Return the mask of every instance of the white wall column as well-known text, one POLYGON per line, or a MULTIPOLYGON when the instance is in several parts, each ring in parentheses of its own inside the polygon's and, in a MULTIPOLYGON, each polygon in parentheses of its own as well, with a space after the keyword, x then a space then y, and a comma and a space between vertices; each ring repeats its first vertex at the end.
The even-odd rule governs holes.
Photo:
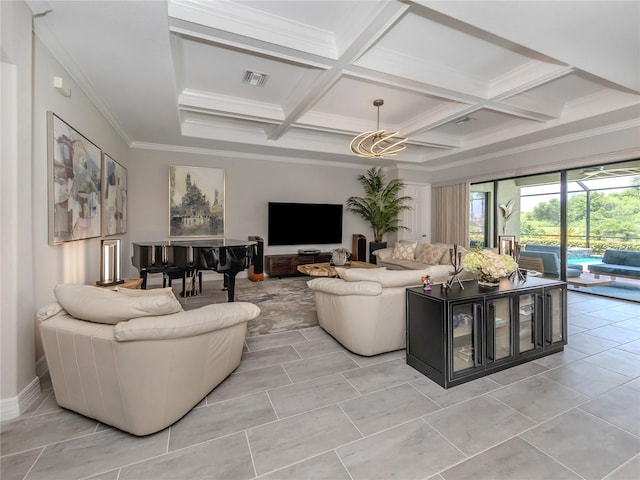
POLYGON ((31 13, 24 2, 0 2, 0 13, 2 37, 0 102, 2 106, 0 124, 2 165, 0 176, 0 219, 1 225, 0 254, 0 345, 1 349, 0 416, 3 420, 19 415, 39 391, 39 383, 35 373, 34 319, 33 303, 32 166, 32 67, 31 56, 32 50, 31 13))

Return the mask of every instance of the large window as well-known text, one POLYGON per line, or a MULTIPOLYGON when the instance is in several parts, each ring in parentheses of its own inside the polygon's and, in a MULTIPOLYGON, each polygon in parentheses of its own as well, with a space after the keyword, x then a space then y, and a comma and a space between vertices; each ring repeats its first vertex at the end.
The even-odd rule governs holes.
POLYGON ((513 228, 520 229, 516 233, 521 244, 561 245, 561 207, 560 174, 554 174, 549 176, 537 177, 528 177, 516 183, 523 185, 520 189, 520 212, 518 225, 513 228), (546 183, 537 183, 542 181, 546 183))
MULTIPOLYGON (((603 257, 608 250, 640 252, 640 159, 595 167, 585 167, 572 170, 472 184, 471 197, 470 238, 480 246, 496 247, 498 235, 513 235, 525 251, 539 250, 554 253, 557 257, 555 275, 567 281, 569 288, 578 288, 582 291, 631 300, 640 301, 640 276, 596 274, 597 267, 592 270, 588 266, 603 262, 603 257)), ((551 276, 547 271, 544 276, 551 276)))

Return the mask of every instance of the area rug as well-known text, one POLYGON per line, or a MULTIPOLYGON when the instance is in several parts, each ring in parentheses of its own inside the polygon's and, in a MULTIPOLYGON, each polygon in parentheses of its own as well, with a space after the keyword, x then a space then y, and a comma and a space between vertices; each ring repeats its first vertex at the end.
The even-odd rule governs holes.
MULTIPOLYGON (((254 282, 244 278, 236 279, 235 301, 247 301, 255 304, 261 309, 261 314, 255 319, 248 322, 247 336, 253 336, 299 329, 318 325, 315 303, 312 292, 305 283, 311 278, 306 276, 277 279, 268 277, 264 281, 254 282)), ((174 284, 174 290, 184 309, 189 310, 213 303, 222 303, 227 301, 227 292, 223 290, 223 280, 210 280, 203 282, 202 292, 196 296, 184 298, 179 296, 180 288, 174 284)))

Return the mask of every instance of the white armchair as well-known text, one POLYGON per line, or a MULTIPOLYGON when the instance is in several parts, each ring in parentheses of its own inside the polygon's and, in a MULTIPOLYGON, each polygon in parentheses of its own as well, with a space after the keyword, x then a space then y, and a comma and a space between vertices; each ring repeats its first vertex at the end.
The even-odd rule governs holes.
POLYGON ((164 289, 159 296, 154 290, 145 291, 152 295, 140 293, 125 294, 83 285, 58 285, 55 290, 58 302, 41 309, 38 315, 43 345, 57 403, 61 406, 136 435, 147 435, 158 431, 177 421, 229 375, 240 364, 247 322, 261 313, 257 306, 244 302, 215 304, 184 312, 173 294, 164 289))
POLYGON ((421 285, 422 271, 394 271, 383 269, 343 269, 336 267, 340 278, 317 278, 306 283, 314 292, 319 325, 349 350, 359 355, 368 356, 406 348, 406 287, 421 285))

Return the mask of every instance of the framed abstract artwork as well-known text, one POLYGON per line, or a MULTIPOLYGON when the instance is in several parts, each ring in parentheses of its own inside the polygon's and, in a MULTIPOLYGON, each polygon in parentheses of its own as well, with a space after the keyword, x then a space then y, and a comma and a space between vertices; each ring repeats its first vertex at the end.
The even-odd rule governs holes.
POLYGON ((205 236, 224 236, 224 211, 225 177, 223 169, 203 167, 177 166, 170 166, 169 176, 170 214, 170 237, 205 236))
POLYGON ((52 245, 101 236, 101 149, 52 112, 48 112, 47 122, 48 128, 49 217, 49 240, 52 245))
POLYGON ((108 236, 126 233, 127 229, 127 169, 106 154, 103 154, 103 161, 102 168, 103 172, 102 187, 103 236, 108 236))

